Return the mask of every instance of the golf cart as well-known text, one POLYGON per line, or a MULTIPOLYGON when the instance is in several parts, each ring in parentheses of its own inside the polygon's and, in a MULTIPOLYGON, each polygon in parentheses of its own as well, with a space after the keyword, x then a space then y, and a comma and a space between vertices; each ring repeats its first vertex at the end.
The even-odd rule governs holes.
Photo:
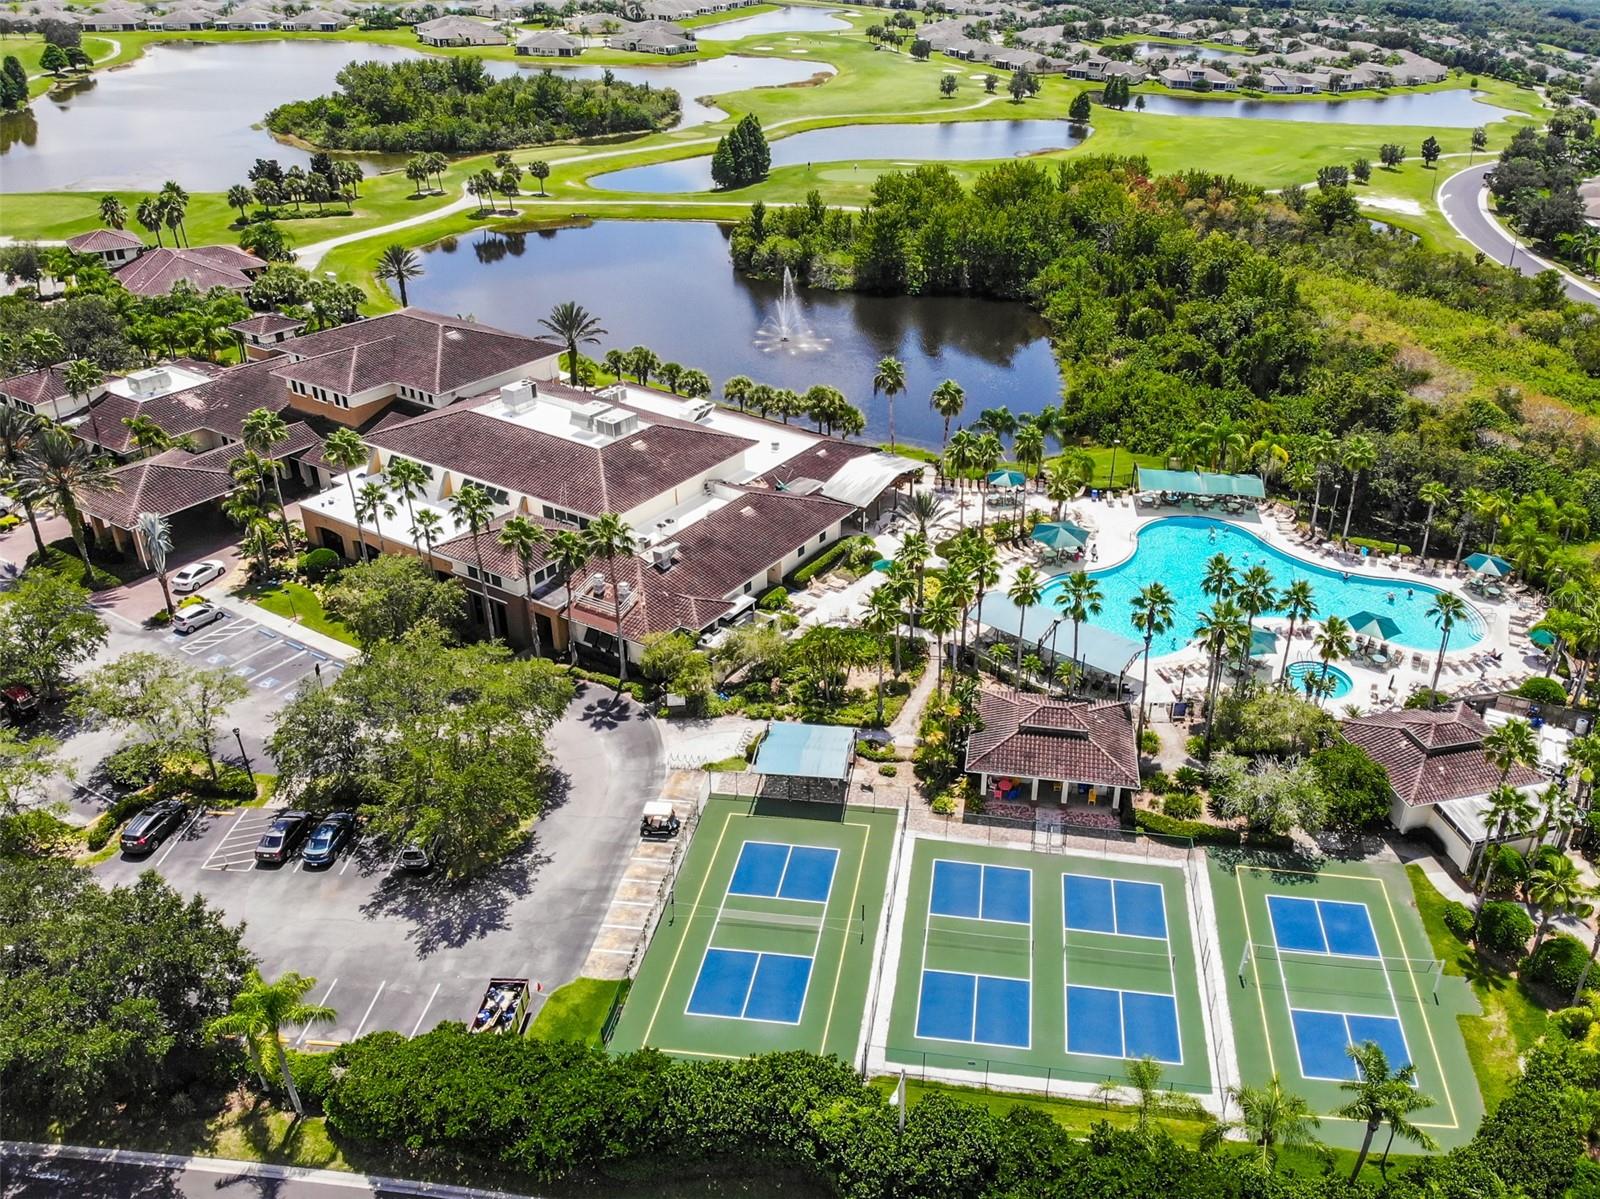
POLYGON ((680 821, 671 803, 657 800, 648 802, 644 807, 641 822, 640 833, 643 838, 670 838, 676 836, 680 828, 680 821))
POLYGON ((529 984, 527 979, 505 978, 491 978, 478 1011, 468 1028, 471 1033, 516 1031, 520 1034, 526 1022, 529 984))

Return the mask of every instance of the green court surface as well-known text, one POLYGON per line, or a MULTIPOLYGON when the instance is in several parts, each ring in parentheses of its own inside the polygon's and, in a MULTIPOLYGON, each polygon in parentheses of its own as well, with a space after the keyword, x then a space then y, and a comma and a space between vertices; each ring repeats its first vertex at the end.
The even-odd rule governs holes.
POLYGON ((1211 1046, 1214 1042, 1197 967, 1188 876, 1183 866, 1021 850, 918 838, 911 857, 895 983, 883 1060, 915 1072, 959 1072, 1043 1090, 1059 1085, 1123 1081, 1125 1060, 1149 1054, 1162 1062, 1164 1083, 1196 1094, 1214 1091, 1211 1046))
POLYGON ((1346 1047, 1371 1040, 1383 1047, 1391 1065, 1414 1064, 1418 1088, 1436 1102, 1412 1118, 1446 1148, 1467 1141, 1484 1110, 1456 1017, 1479 1011, 1465 979, 1442 974, 1411 901, 1411 890, 1399 864, 1341 862, 1282 864, 1265 857, 1223 861, 1211 859, 1221 951, 1228 970, 1229 1002, 1243 1083, 1261 1085, 1276 1072, 1287 1089, 1308 1099, 1324 1121, 1319 1135, 1331 1145, 1358 1145, 1365 1125, 1331 1114, 1351 1097, 1339 1084, 1355 1075, 1346 1047))
POLYGON ((673 1054, 698 1057, 732 1057, 777 1050, 803 1049, 857 1058, 883 912, 897 812, 862 807, 713 797, 700 817, 666 910, 656 929, 609 1045, 620 1051, 648 1045, 673 1054))

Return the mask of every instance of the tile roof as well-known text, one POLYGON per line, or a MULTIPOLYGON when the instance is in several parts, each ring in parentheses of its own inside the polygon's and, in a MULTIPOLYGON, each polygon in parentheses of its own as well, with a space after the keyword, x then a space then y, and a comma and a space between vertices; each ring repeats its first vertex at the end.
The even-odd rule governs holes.
POLYGON ((66 397, 69 393, 65 383, 65 364, 58 364, 0 380, 0 393, 16 401, 36 406, 57 399, 66 397))
POLYGON ((982 729, 970 737, 965 768, 970 772, 1137 788, 1140 780, 1133 722, 1126 706, 1118 703, 1064 703, 1013 691, 983 691, 979 698, 982 729))
POLYGON ((79 253, 99 253, 122 249, 141 249, 145 244, 141 238, 131 233, 121 230, 101 228, 67 239, 66 244, 73 251, 79 253))
POLYGON ((245 271, 264 269, 267 264, 261 260, 234 248, 221 246, 202 246, 180 249, 161 247, 149 251, 115 272, 116 279, 131 293, 146 298, 168 294, 179 280, 186 281, 203 293, 217 286, 241 292, 250 286, 251 280, 245 271))
MULTIPOLYGON (((1342 733, 1387 769, 1392 791, 1408 805, 1430 805, 1449 800, 1487 795, 1500 781, 1500 770, 1484 755, 1483 740, 1490 728, 1478 714, 1463 704, 1439 710, 1404 710, 1357 717, 1341 722, 1342 733)), ((1506 783, 1517 788, 1541 784, 1542 776, 1527 767, 1513 766, 1506 783)))
POLYGON ((116 452, 124 452, 130 445, 123 419, 144 414, 173 438, 205 430, 236 439, 240 438, 243 418, 259 407, 281 413, 288 405, 288 392, 283 382, 272 375, 270 368, 279 364, 279 359, 267 359, 228 369, 206 383, 142 401, 109 393, 94 406, 95 422, 83 421, 77 431, 80 436, 93 440, 98 426, 100 444, 116 452))
POLYGON ((167 517, 230 494, 235 485, 228 466, 239 451, 238 447, 225 446, 196 456, 180 449, 169 450, 155 456, 122 466, 110 473, 116 489, 104 494, 80 494, 79 506, 84 513, 121 528, 131 528, 142 513, 151 512, 167 517))
POLYGON ((457 405, 373 432, 368 440, 377 447, 420 459, 471 478, 590 515, 628 510, 741 454, 753 441, 648 413, 641 414, 651 425, 598 448, 482 413, 476 404, 457 405))
POLYGON ((871 445, 830 439, 820 441, 788 459, 761 477, 762 481, 775 488, 789 485, 801 479, 811 479, 825 483, 835 475, 846 463, 875 451, 871 445))
POLYGON ((252 316, 227 326, 231 330, 247 335, 251 334, 266 335, 302 327, 307 323, 305 319, 286 316, 275 312, 271 312, 252 316))
MULTIPOLYGON (((390 339, 394 342, 386 350, 394 377, 386 382, 412 387, 434 395, 462 390, 519 367, 561 353, 564 347, 552 341, 523 336, 472 322, 407 307, 398 312, 357 321, 315 333, 302 335, 282 348, 299 360, 390 339)), ((329 365, 311 372, 332 368, 337 375, 337 365, 331 360, 329 365)))

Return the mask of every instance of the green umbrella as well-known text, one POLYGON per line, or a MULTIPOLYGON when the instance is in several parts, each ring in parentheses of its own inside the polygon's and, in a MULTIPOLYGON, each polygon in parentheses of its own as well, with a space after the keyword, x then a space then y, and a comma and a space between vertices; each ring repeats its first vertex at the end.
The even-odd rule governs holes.
POLYGON ((1475 553, 1465 558, 1465 565, 1471 570, 1477 573, 1501 577, 1509 575, 1512 571, 1512 566, 1507 560, 1491 554, 1483 553, 1475 553))
POLYGON ((1555 635, 1546 628, 1535 628, 1530 632, 1529 637, 1533 644, 1546 648, 1553 646, 1555 639, 1555 635))
POLYGON ((1035 526, 1030 536, 1033 540, 1054 549, 1078 549, 1086 546, 1091 536, 1088 530, 1069 522, 1042 523, 1035 526))
POLYGON ((1018 488, 1023 486, 1027 478, 1018 470, 1006 468, 990 472, 986 477, 986 482, 992 487, 1018 488))
POLYGON ((1349 617, 1348 622, 1353 632, 1363 636, 1376 637, 1382 640, 1389 640, 1395 638, 1401 630, 1397 621, 1386 615, 1368 610, 1362 610, 1349 617))

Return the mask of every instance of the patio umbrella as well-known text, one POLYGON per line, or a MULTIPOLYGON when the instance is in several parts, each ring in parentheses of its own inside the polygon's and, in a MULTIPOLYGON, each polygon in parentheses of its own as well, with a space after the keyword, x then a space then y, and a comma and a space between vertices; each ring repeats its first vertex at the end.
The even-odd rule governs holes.
POLYGON ((1271 655, 1277 652, 1279 640, 1279 635, 1272 629, 1252 629, 1250 657, 1255 657, 1265 655, 1271 655))
POLYGON ((1024 485, 1026 478, 1023 473, 1014 469, 999 469, 989 473, 986 477, 986 481, 991 487, 1018 488, 1024 485))
POLYGON ((1545 628, 1535 628, 1529 633, 1529 638, 1532 643, 1543 648, 1548 648, 1554 644, 1555 638, 1554 634, 1545 628))
POLYGON ((1087 545, 1091 535, 1088 530, 1070 522, 1047 523, 1037 524, 1031 532, 1031 539, 1053 549, 1078 549, 1087 545))
POLYGON ((887 572, 893 564, 894 560, 890 558, 879 558, 872 565, 872 570, 879 572, 887 572))
POLYGON ((1379 638, 1386 641, 1395 638, 1401 630, 1397 621, 1386 615, 1368 610, 1363 610, 1350 616, 1348 620, 1353 632, 1359 635, 1379 638))
POLYGON ((1512 571, 1512 566, 1507 560, 1491 554, 1483 553, 1475 553, 1465 558, 1465 565, 1471 570, 1477 573, 1500 577, 1508 576, 1512 571))

